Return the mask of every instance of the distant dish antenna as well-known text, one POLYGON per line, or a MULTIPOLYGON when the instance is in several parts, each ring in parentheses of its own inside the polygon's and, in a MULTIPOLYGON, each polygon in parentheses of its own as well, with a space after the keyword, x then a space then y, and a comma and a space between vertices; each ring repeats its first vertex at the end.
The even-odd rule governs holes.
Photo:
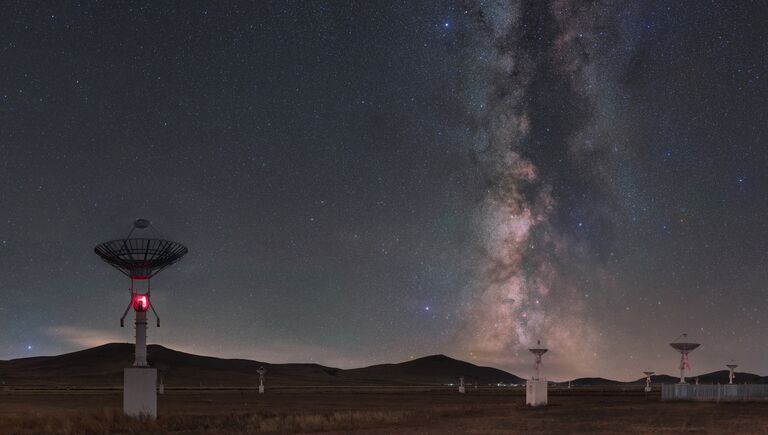
POLYGON ((735 379, 735 374, 734 370, 738 367, 738 364, 731 363, 726 365, 726 366, 729 370, 729 384, 733 384, 733 380, 735 379))
POLYGON ((690 366, 688 356, 688 354, 700 346, 700 344, 687 341, 687 334, 683 333, 669 345, 681 354, 680 369, 680 383, 685 384, 685 371, 686 369, 690 371, 690 366), (679 340, 683 339, 683 341, 679 340))
POLYGON ((651 376, 655 373, 652 371, 645 371, 643 372, 646 377, 646 385, 644 391, 647 392, 651 392, 651 376))
POLYGON ((541 346, 541 340, 537 340, 537 347, 528 350, 535 356, 535 362, 534 366, 535 372, 534 380, 540 380, 540 369, 542 365, 542 356, 549 350, 541 346))
POLYGON ((459 390, 458 388, 459 393, 463 394, 466 390, 465 389, 464 377, 462 376, 460 376, 459 383, 459 390))
POLYGON ((259 394, 263 394, 265 390, 264 381, 264 375, 266 374, 267 370, 262 366, 260 366, 257 370, 257 372, 259 376, 259 386, 258 390, 259 394))
POLYGON ((535 356, 535 374, 531 379, 526 381, 526 405, 535 406, 545 406, 548 402, 548 383, 546 379, 540 379, 540 370, 542 363, 542 356, 549 350, 541 345, 541 340, 537 340, 537 347, 528 350, 535 356))

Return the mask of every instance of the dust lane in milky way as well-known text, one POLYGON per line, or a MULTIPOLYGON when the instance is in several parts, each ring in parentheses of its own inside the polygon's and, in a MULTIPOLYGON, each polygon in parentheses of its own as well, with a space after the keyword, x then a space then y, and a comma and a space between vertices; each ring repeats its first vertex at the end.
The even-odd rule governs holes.
MULTIPOLYGON (((600 173, 615 163, 606 149, 616 145, 615 99, 620 97, 614 71, 626 64, 634 46, 615 37, 632 30, 629 23, 637 13, 629 4, 615 4, 610 7, 601 4, 501 2, 475 9, 475 38, 470 59, 468 105, 476 115, 476 151, 490 187, 477 212, 478 236, 482 254, 466 309, 468 314, 467 345, 472 355, 499 364, 512 363, 524 370, 530 357, 526 350, 542 339, 561 356, 554 359, 554 371, 565 369, 585 376, 594 371, 596 357, 605 350, 599 323, 587 313, 590 301, 578 279, 583 270, 576 266, 589 248, 575 232, 558 224, 564 215, 566 223, 577 209, 581 216, 570 224, 578 230, 587 222, 611 221, 611 189, 603 189, 610 174, 600 173), (580 196, 578 201, 569 200, 568 195, 580 196)), ((590 275, 600 274, 603 265, 593 262, 589 263, 590 275)))

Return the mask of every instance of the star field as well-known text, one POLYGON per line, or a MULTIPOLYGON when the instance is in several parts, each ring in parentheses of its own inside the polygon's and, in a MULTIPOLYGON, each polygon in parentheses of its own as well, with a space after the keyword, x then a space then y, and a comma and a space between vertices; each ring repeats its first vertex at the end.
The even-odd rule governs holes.
POLYGON ((768 353, 762 339, 768 305, 766 262, 768 175, 766 100, 768 93, 768 9, 760 2, 543 2, 502 0, 413 2, 130 2, 5 3, 0 19, 0 291, 0 359, 61 353, 112 341, 131 341, 134 333, 117 322, 128 300, 128 282, 91 252, 97 243, 126 235, 134 218, 147 217, 164 236, 188 245, 190 254, 153 280, 153 299, 164 326, 149 329, 149 342, 200 354, 351 367, 440 353, 526 375, 532 363, 526 347, 540 339, 551 348, 543 368, 552 378, 591 375, 636 380, 647 367, 659 373, 674 372, 677 356, 666 344, 684 331, 704 345, 690 357, 694 372, 716 370, 734 358, 743 370, 768 375, 768 353))

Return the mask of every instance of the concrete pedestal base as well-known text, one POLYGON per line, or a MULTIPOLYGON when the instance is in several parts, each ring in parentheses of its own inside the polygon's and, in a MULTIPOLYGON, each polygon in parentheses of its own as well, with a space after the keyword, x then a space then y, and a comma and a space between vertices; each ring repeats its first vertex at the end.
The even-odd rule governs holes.
POLYGON ((124 369, 124 380, 123 405, 124 413, 129 416, 152 419, 156 419, 157 415, 157 369, 149 367, 133 367, 124 369))
POLYGON ((651 387, 650 386, 646 386, 645 388, 644 386, 644 391, 647 393, 652 391, 651 387))
POLYGON ((547 380, 534 380, 532 379, 527 381, 526 386, 526 405, 535 406, 546 406, 548 401, 547 394, 547 380))
POLYGON ((265 389, 264 385, 260 385, 258 389, 259 394, 263 394, 265 390, 265 389))
POLYGON ((463 393, 461 394, 465 393, 465 388, 464 386, 460 386, 459 389, 459 393, 463 393))

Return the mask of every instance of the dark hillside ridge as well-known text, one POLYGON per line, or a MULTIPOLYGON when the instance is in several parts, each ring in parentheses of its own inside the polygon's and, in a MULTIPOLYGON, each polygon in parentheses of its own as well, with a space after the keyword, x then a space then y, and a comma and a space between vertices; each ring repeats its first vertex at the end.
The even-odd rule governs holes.
MULTIPOLYGON (((519 377, 495 368, 481 367, 442 355, 435 355, 396 364, 385 364, 347 370, 315 364, 274 364, 243 359, 227 359, 196 355, 177 351, 157 345, 148 345, 148 358, 150 365, 159 369, 168 387, 226 387, 251 386, 259 384, 257 370, 261 365, 267 369, 267 382, 273 385, 295 386, 348 385, 444 385, 458 382, 459 376, 464 376, 467 383, 491 384, 502 383, 523 383, 519 377)), ((123 369, 133 363, 133 343, 112 343, 80 351, 54 356, 46 356, 0 361, 0 379, 8 385, 88 386, 122 386, 123 369)))

